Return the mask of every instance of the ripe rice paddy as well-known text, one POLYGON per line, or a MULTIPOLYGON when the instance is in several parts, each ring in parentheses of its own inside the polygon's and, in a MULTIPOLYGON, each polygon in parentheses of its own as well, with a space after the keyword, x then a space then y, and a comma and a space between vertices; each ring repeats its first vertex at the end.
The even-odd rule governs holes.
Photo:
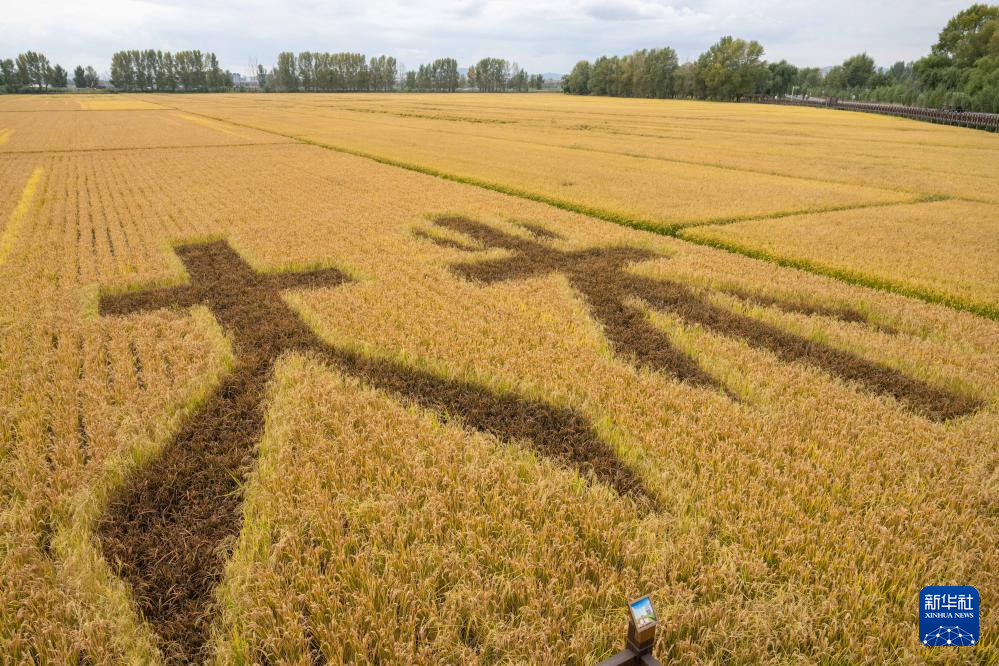
POLYGON ((894 119, 817 110, 533 95, 186 95, 0 98, 0 295, 0 652, 16 663, 212 662, 217 663, 591 663, 621 648, 626 600, 651 592, 661 620, 656 654, 665 662, 988 662, 996 659, 999 471, 999 326, 991 271, 996 264, 996 136, 894 119), (916 636, 917 591, 928 584, 974 584, 982 595, 982 642, 960 653, 926 650, 916 636))

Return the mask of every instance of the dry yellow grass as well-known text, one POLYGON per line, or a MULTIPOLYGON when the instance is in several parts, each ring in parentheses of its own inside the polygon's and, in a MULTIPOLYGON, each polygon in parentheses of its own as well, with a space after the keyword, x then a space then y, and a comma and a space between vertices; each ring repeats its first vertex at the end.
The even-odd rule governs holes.
MULTIPOLYGON (((0 276, 0 479, 0 652, 19 662, 118 664, 157 662, 154 629, 139 620, 127 586, 113 575, 91 531, 110 493, 167 444, 183 419, 228 371, 238 351, 203 306, 116 318, 96 316, 97 292, 182 282, 184 274, 171 242, 222 235, 259 271, 334 264, 357 279, 338 288, 288 292, 284 298, 320 337, 335 345, 579 411, 662 504, 661 511, 637 512, 635 502, 518 442, 504 442, 388 394, 300 353, 281 358, 270 386, 258 467, 245 484, 245 522, 219 590, 209 659, 221 663, 300 663, 315 659, 414 663, 591 662, 620 648, 625 599, 651 591, 663 620, 657 655, 678 662, 987 662, 999 659, 996 614, 984 614, 982 644, 961 653, 927 652, 916 639, 915 596, 926 583, 976 584, 987 609, 999 602, 999 519, 996 515, 999 415, 999 324, 981 317, 631 229, 538 203, 310 146, 290 144, 0 155, 2 187, 18 199, 36 168, 42 172, 0 276), (558 248, 642 247, 659 256, 628 269, 633 274, 688 284, 720 307, 855 354, 984 403, 978 412, 948 423, 931 422, 885 396, 639 303, 651 321, 739 399, 674 380, 612 350, 605 331, 563 275, 547 274, 485 286, 455 277, 454 262, 505 256, 437 246, 414 232, 434 232, 433 215, 463 215, 524 238, 519 222, 530 221, 562 235, 558 248), (863 312, 863 322, 792 312, 728 294, 732 291, 863 312)), ((123 121, 119 146, 148 145, 160 121, 123 121)), ((472 116, 491 96, 436 98, 448 116, 472 116)), ((79 115, 174 117, 170 111, 103 111, 79 115)), ((299 98, 268 95, 240 102, 254 110, 299 98)), ((228 135, 178 118, 177 138, 206 132, 228 135)), ((931 127, 923 140, 947 142, 931 127)))

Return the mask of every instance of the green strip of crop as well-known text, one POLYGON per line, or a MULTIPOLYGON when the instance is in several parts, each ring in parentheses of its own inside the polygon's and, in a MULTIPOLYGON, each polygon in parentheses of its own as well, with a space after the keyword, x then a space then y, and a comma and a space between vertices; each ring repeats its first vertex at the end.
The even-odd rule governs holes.
POLYGON ((848 283, 917 299, 929 303, 943 305, 954 309, 971 313, 989 319, 999 321, 999 308, 993 305, 974 301, 942 292, 915 286, 847 269, 837 268, 806 259, 787 257, 726 241, 683 234, 682 230, 676 237, 685 241, 772 263, 784 267, 797 269, 848 283))

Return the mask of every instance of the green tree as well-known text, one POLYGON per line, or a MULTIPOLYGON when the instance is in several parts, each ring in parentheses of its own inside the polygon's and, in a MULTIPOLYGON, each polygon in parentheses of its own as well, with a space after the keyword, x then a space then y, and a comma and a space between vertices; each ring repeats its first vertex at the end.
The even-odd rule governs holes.
POLYGON ((296 60, 294 54, 290 52, 279 53, 277 63, 273 77, 273 84, 275 89, 285 91, 297 91, 299 87, 299 80, 297 74, 296 60))
POLYGON ((112 54, 111 65, 111 83, 116 89, 129 90, 133 89, 135 85, 136 75, 130 56, 127 51, 119 51, 112 54))
POLYGON ((725 36, 699 57, 697 62, 698 74, 706 96, 713 99, 732 100, 744 95, 760 91, 765 85, 769 75, 767 67, 763 60, 764 49, 759 43, 725 36))
POLYGON ((792 93, 793 89, 799 85, 799 73, 798 68, 790 64, 785 59, 777 63, 772 63, 769 65, 770 77, 770 93, 779 97, 792 93))
POLYGON ((40 53, 28 51, 17 55, 15 62, 15 76, 18 84, 25 86, 34 86, 40 89, 47 85, 47 80, 50 75, 50 65, 47 57, 40 53))
POLYGON ((155 80, 157 90, 172 92, 177 90, 177 82, 176 65, 174 57, 171 52, 158 53, 158 65, 155 80))
POLYGON ((803 68, 799 70, 798 79, 802 89, 803 94, 808 94, 819 89, 822 85, 823 81, 823 76, 820 68, 803 68))
POLYGON ((507 82, 507 89, 520 92, 527 92, 529 87, 528 76, 525 70, 521 70, 517 64, 513 64, 511 72, 507 82))
POLYGON ((845 60, 842 65, 844 72, 847 87, 851 89, 864 88, 875 74, 875 64, 872 58, 865 53, 862 53, 851 57, 845 60))
POLYGON ((650 89, 650 96, 657 98, 673 97, 676 93, 676 79, 679 63, 676 51, 669 47, 649 50, 645 62, 650 89))
POLYGON ((688 62, 681 65, 676 72, 674 85, 676 96, 682 98, 703 98, 705 94, 698 73, 698 68, 696 63, 688 62))
POLYGON ((960 67, 970 67, 980 58, 988 54, 990 41, 995 33, 999 16, 999 7, 982 4, 975 4, 953 17, 939 34, 938 41, 932 48, 931 54, 947 57, 960 67))
POLYGON ((844 91, 848 88, 848 82, 845 68, 841 64, 831 68, 826 74, 823 79, 823 86, 827 93, 836 93, 844 91))
POLYGON ((46 72, 46 84, 55 88, 66 88, 68 85, 68 73, 62 66, 57 64, 46 72))
POLYGON ((596 59, 591 67, 589 81, 590 95, 614 96, 619 94, 620 87, 619 82, 619 62, 617 57, 600 56, 596 59))
POLYGON ((17 80, 15 63, 13 59, 8 58, 0 60, 0 83, 6 91, 16 90, 18 84, 17 80))
POLYGON ((75 87, 81 89, 86 88, 86 80, 85 78, 86 74, 85 70, 83 66, 77 66, 74 70, 73 78, 75 87))
POLYGON ((474 81, 479 90, 483 92, 501 92, 505 90, 510 76, 510 65, 506 60, 497 58, 483 58, 474 66, 474 81))
POLYGON ((898 61, 891 66, 886 72, 887 75, 893 83, 898 83, 912 80, 914 77, 913 64, 900 61, 898 61))
POLYGON ((100 83, 98 74, 94 67, 88 65, 85 70, 84 81, 86 88, 96 88, 100 83))
POLYGON ((587 60, 580 60, 573 68, 571 72, 562 78, 562 87, 563 91, 569 94, 584 95, 590 94, 589 82, 591 65, 587 60))

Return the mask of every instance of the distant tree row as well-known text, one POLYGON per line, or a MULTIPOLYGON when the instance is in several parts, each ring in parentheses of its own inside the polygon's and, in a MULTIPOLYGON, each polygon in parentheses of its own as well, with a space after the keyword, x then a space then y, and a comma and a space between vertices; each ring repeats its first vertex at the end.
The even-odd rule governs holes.
POLYGON ((6 92, 12 92, 30 90, 45 90, 51 88, 66 88, 68 84, 68 73, 63 67, 57 64, 53 66, 45 55, 31 50, 17 55, 14 59, 0 59, 0 85, 6 92))
POLYGON ((450 92, 472 87, 484 92, 511 91, 527 91, 532 88, 540 89, 544 83, 542 75, 530 76, 516 65, 499 58, 484 58, 468 69, 467 75, 462 75, 454 58, 439 58, 414 70, 402 72, 396 59, 388 56, 367 57, 360 53, 282 52, 278 56, 276 65, 269 71, 263 66, 258 66, 257 84, 262 90, 283 92, 290 91, 320 92, 341 91, 388 91, 392 90, 450 92))
POLYGON ((726 36, 713 45, 694 62, 680 65, 676 52, 670 47, 638 51, 628 56, 599 57, 594 62, 580 61, 562 83, 563 91, 571 94, 658 98, 692 97, 696 98, 730 100, 755 92, 766 85, 769 78, 769 70, 763 59, 764 48, 758 43, 726 36))
POLYGON ((258 67, 257 77, 259 88, 270 91, 381 91, 394 89, 398 75, 398 65, 395 57, 383 56, 373 57, 368 60, 364 54, 344 52, 335 53, 305 52, 296 55, 290 52, 283 52, 278 55, 276 66, 269 72, 262 66, 258 67))
POLYGON ((459 72, 457 61, 452 58, 439 58, 431 63, 419 66, 418 70, 405 72, 404 90, 411 91, 455 92, 463 83, 461 74, 459 72))
POLYGON ((764 49, 758 42, 724 37, 693 61, 680 65, 672 48, 643 50, 624 56, 603 56, 592 62, 580 61, 562 81, 562 90, 569 94, 661 98, 686 98, 732 100, 748 95, 814 95, 911 104, 930 107, 959 107, 971 110, 999 112, 999 7, 977 3, 949 20, 929 55, 913 63, 898 62, 887 68, 879 68, 866 52, 853 56, 824 73, 817 68, 799 68, 785 61, 769 64, 763 59, 764 49))
MULTIPOLYGON (((263 65, 257 67, 256 83, 261 90, 278 92, 385 91, 399 90, 410 91, 453 92, 473 87, 484 92, 525 91, 543 88, 544 80, 541 74, 531 76, 516 64, 497 58, 483 58, 463 75, 455 58, 439 58, 412 71, 402 72, 396 58, 384 55, 368 58, 361 53, 283 52, 278 55, 276 65, 268 71, 263 65)), ((148 49, 118 51, 111 56, 110 83, 115 89, 126 91, 191 92, 231 91, 235 86, 232 73, 222 69, 215 54, 196 50, 173 52, 148 49)), ((51 66, 44 54, 29 51, 12 59, 0 60, 0 90, 9 92, 67 87, 69 75, 60 65, 51 66)), ((91 66, 76 66, 72 79, 77 89, 93 89, 101 85, 97 71, 91 66)))
POLYGON ((80 89, 95 88, 99 85, 100 81, 97 71, 91 66, 84 67, 82 66, 77 66, 74 71, 73 80, 76 87, 80 89))
POLYGON ((174 53, 150 49, 119 51, 113 54, 111 62, 111 83, 116 89, 128 91, 197 91, 201 92, 229 90, 233 87, 232 73, 222 70, 214 53, 195 50, 174 53))
POLYGON ((543 75, 539 74, 532 76, 520 68, 516 63, 512 64, 503 59, 495 58, 483 58, 476 65, 469 67, 467 75, 468 86, 476 88, 481 92, 502 92, 507 91, 526 92, 530 89, 542 89, 544 82, 543 75))

